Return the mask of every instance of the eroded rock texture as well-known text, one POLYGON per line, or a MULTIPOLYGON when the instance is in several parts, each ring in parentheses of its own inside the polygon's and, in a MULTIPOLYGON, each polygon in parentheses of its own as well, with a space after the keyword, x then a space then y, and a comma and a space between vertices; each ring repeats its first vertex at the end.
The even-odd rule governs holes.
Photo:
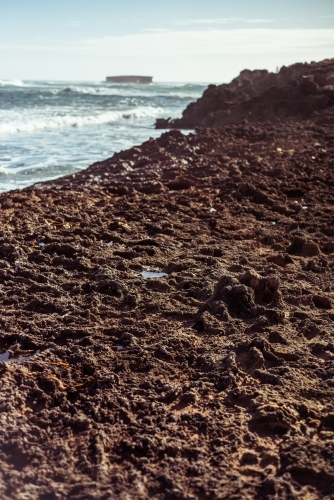
POLYGON ((95 165, 80 174, 19 191, 0 195, 0 345, 10 359, 1 363, 0 497, 5 500, 171 499, 333 499, 334 486, 334 295, 333 284, 334 254, 334 135, 331 127, 310 125, 256 125, 242 124, 185 136, 175 130, 95 165), (163 271, 167 276, 144 279, 142 270, 163 271))

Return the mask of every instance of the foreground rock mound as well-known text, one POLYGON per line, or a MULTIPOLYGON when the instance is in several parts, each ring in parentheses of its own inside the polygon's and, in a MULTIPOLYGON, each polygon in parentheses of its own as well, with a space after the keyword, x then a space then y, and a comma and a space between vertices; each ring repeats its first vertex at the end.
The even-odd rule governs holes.
POLYGON ((230 124, 236 124, 246 119, 250 122, 279 121, 290 119, 297 121, 310 119, 318 123, 334 123, 334 59, 329 59, 318 63, 304 64, 300 63, 287 67, 283 66, 278 73, 271 73, 266 70, 245 70, 229 84, 217 85, 210 85, 201 98, 187 106, 181 119, 159 119, 156 123, 156 128, 174 128, 219 127, 230 124))
POLYGON ((0 195, 0 386, 0 498, 6 500, 147 500, 238 500, 242 499, 295 500, 333 499, 334 483, 334 169, 334 134, 330 126, 242 124, 185 135, 175 130, 90 167, 86 171, 20 191, 0 195))

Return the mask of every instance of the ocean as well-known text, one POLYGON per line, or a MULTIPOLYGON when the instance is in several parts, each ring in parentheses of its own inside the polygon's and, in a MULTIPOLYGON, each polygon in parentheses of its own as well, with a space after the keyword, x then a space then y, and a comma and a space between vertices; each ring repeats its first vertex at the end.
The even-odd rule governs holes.
POLYGON ((52 179, 84 169, 93 163, 110 157, 115 153, 141 143, 151 137, 159 137, 163 131, 153 129, 156 118, 179 117, 186 106, 201 96, 208 84, 178 83, 155 83, 147 85, 135 84, 108 84, 104 82, 79 82, 0 80, 0 192, 23 188, 35 183, 52 179))

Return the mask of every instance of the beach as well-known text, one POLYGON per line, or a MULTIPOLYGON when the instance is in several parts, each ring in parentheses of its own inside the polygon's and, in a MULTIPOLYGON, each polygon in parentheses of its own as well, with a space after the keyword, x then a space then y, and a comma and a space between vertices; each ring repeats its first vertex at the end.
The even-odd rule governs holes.
MULTIPOLYGON (((278 84, 277 95, 282 96, 282 85, 294 85, 308 102, 323 102, 316 96, 327 96, 326 104, 310 106, 308 116, 293 113, 272 119, 272 108, 259 105, 269 99, 266 87, 248 99, 263 112, 257 120, 240 115, 241 104, 227 112, 224 101, 219 119, 230 117, 228 124, 183 123, 184 127, 199 127, 188 135, 173 129, 71 175, 0 195, 0 240, 1 400, 0 475, 0 498, 57 500, 118 499, 200 500, 237 499, 333 499, 334 478, 334 343, 333 339, 334 201, 332 90, 307 77, 307 86, 296 77, 278 84)), ((250 103, 243 98, 254 77, 248 74, 248 83, 240 81, 238 91, 250 112, 250 103)), ((203 109, 201 100, 190 109, 203 109)))

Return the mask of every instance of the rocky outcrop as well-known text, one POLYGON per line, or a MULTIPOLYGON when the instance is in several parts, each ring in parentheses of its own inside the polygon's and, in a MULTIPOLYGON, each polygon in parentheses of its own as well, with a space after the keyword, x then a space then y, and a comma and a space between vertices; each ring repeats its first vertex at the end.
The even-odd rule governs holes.
POLYGON ((334 134, 330 125, 297 124, 242 124, 202 130, 188 136, 175 129, 78 173, 25 189, 0 194, 0 426, 0 498, 4 500, 147 500, 237 500, 241 499, 282 500, 333 500, 334 473, 334 191, 334 134))
POLYGON ((272 73, 265 70, 244 70, 230 84, 210 85, 199 100, 188 105, 180 119, 159 119, 156 123, 156 128, 178 128, 217 127, 239 123, 245 119, 250 122, 263 122, 267 121, 276 122, 288 119, 301 121, 310 119, 317 123, 334 123, 334 59, 328 59, 321 62, 308 64, 298 63, 288 67, 283 66, 278 73, 272 73))

